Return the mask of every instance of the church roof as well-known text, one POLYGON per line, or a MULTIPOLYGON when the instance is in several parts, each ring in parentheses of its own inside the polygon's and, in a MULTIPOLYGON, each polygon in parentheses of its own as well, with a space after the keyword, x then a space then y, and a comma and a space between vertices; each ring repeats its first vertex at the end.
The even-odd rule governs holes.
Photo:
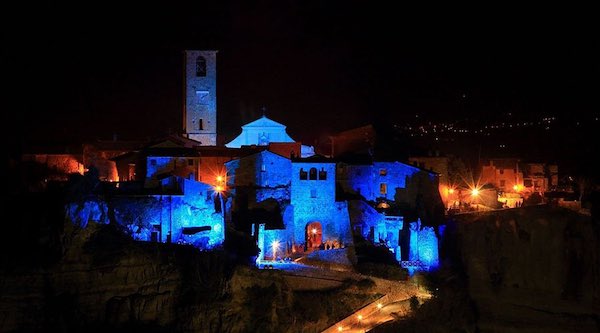
POLYGON ((262 117, 254 121, 242 126, 243 129, 250 128, 260 127, 262 128, 267 127, 271 127, 286 128, 286 126, 282 124, 272 120, 263 115, 262 117))
POLYGON ((243 146, 254 145, 265 145, 272 142, 296 142, 286 132, 286 126, 270 119, 263 115, 261 118, 242 126, 242 133, 224 146, 230 148, 239 148, 243 146), (260 139, 258 134, 262 133, 260 139), (264 135, 264 141, 262 138, 264 135))

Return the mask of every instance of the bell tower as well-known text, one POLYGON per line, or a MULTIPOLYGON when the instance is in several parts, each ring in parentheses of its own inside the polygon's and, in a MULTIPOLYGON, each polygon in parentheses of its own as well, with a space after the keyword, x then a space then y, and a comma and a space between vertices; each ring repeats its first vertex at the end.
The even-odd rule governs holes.
POLYGON ((217 117, 216 94, 216 57, 217 51, 213 50, 204 51, 194 50, 185 50, 184 55, 184 94, 183 117, 183 128, 184 136, 199 142, 203 146, 216 146, 217 142, 217 117))

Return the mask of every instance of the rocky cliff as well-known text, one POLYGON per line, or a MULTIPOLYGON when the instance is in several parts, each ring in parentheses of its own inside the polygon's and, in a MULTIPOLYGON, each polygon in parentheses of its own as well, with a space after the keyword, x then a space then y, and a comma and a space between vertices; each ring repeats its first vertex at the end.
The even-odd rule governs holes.
POLYGON ((532 206, 515 209, 459 215, 454 216, 447 222, 440 247, 440 255, 443 260, 441 270, 425 276, 416 276, 415 280, 428 286, 434 297, 420 306, 412 318, 384 325, 373 332, 537 332, 598 332, 600 328, 600 270, 599 225, 597 220, 588 215, 582 215, 570 210, 547 206, 532 206))
POLYGON ((600 297, 600 255, 598 227, 590 216, 582 215, 570 210, 546 206, 533 206, 524 208, 477 214, 460 215, 450 222, 444 238, 447 257, 456 259, 464 274, 469 294, 474 301, 478 314, 478 325, 483 331, 504 332, 514 330, 532 332, 590 332, 599 329, 600 297))

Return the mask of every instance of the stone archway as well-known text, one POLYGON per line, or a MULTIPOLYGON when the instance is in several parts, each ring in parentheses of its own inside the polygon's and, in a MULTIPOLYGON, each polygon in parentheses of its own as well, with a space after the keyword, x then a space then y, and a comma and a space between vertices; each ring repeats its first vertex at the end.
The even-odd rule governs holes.
POLYGON ((305 238, 307 250, 318 248, 321 246, 323 237, 322 232, 322 227, 320 222, 315 221, 307 224, 305 232, 305 238))

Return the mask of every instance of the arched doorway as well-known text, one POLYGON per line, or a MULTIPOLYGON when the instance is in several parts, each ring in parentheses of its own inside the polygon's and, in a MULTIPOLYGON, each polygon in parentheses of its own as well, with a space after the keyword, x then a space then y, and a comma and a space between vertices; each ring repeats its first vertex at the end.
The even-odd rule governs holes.
POLYGON ((306 235, 306 244, 307 250, 318 248, 322 243, 322 227, 320 222, 312 222, 308 224, 307 223, 305 237, 306 235))

